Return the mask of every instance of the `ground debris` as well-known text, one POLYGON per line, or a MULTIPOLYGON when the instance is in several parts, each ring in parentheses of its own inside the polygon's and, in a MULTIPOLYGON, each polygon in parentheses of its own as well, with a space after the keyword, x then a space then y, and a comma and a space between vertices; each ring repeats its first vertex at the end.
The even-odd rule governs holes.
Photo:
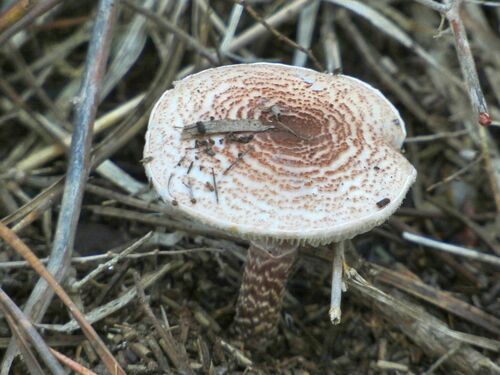
MULTIPOLYGON (((476 1, 457 10, 459 2, 417 1, 412 3, 388 1, 246 1, 240 9, 238 1, 146 2, 123 0, 116 5, 120 10, 108 47, 110 56, 101 80, 87 82, 87 92, 78 92, 91 48, 90 36, 100 2, 85 4, 47 0, 35 2, 13 1, 0 15, 0 220, 25 242, 46 265, 58 230, 70 230, 72 258, 59 260, 63 287, 127 374, 392 374, 500 373, 500 283, 499 278, 500 234, 500 154, 497 147, 500 110, 500 50, 497 31, 500 20, 498 9, 476 1), (244 61, 274 61, 360 77, 389 95, 400 112, 407 128, 406 157, 418 166, 419 177, 407 199, 388 223, 356 239, 346 254, 349 271, 342 303, 342 324, 332 327, 328 314, 331 249, 304 247, 288 287, 278 336, 269 352, 254 354, 232 336, 231 327, 247 242, 179 215, 175 196, 168 207, 151 191, 142 166, 159 161, 142 154, 145 127, 152 105, 178 78, 212 66, 244 61), (88 154, 76 179, 84 191, 82 207, 75 220, 58 220, 68 161, 84 151, 88 154), (80 121, 95 110, 96 118, 92 123, 92 143, 81 140, 71 149, 71 138, 80 121), (94 95, 98 100, 82 118, 72 113, 94 95), (433 248, 409 240, 405 233, 432 240, 433 248), (447 243, 477 257, 447 253, 447 243)), ((281 131, 294 132, 280 123, 294 102, 260 108, 261 119, 233 119, 247 114, 230 112, 230 103, 217 116, 182 127, 182 138, 195 155, 193 162, 179 155, 182 177, 193 205, 202 202, 201 191, 194 192, 188 179, 204 168, 209 177, 204 187, 218 205, 224 204, 224 177, 253 153, 256 139, 281 131), (241 152, 224 171, 215 172, 199 160, 216 157, 220 145, 240 148, 241 152)), ((98 354, 59 299, 54 299, 35 325, 47 345, 95 374, 107 372, 98 354)), ((38 279, 34 271, 2 240, 0 244, 0 287, 19 306, 24 306, 38 279)), ((3 373, 25 374, 38 366, 30 345, 23 347, 23 360, 15 359, 9 373, 9 341, 20 329, 10 318, 0 320, 0 354, 3 373)), ((368 203, 383 210, 389 202, 382 194, 368 203)), ((275 97, 247 98, 251 101, 276 103, 275 97)), ((384 174, 384 160, 379 160, 373 174, 384 174)), ((304 146, 311 139, 293 132, 304 146)), ((390 118, 386 120, 399 128, 401 121, 390 118)))

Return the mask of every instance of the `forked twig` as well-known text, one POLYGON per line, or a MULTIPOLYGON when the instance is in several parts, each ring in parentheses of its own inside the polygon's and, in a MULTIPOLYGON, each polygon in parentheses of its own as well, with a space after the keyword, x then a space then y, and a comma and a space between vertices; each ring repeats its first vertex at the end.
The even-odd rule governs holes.
POLYGON ((77 290, 81 288, 100 273, 106 269, 108 269, 116 264, 120 259, 124 258, 132 252, 136 250, 149 240, 152 236, 153 232, 151 231, 141 238, 135 242, 125 250, 115 256, 110 260, 97 266, 90 273, 80 280, 74 283, 71 287, 77 290))
POLYGON ((452 32, 455 38, 455 45, 459 62, 471 104, 476 116, 478 123, 483 126, 487 126, 491 124, 491 120, 484 95, 481 88, 474 60, 470 46, 463 23, 460 16, 460 11, 463 0, 453 0, 448 5, 449 9, 444 13, 450 24, 452 32))
POLYGON ((464 24, 460 16, 463 0, 447 0, 445 4, 441 4, 430 0, 417 0, 421 3, 430 7, 435 10, 439 11, 448 21, 455 39, 455 45, 458 59, 469 98, 474 114, 475 121, 482 126, 478 129, 480 146, 483 156, 497 210, 500 213, 500 176, 496 173, 493 165, 489 147, 488 136, 484 127, 490 126, 492 122, 484 95, 480 84, 474 59, 467 36, 464 24))

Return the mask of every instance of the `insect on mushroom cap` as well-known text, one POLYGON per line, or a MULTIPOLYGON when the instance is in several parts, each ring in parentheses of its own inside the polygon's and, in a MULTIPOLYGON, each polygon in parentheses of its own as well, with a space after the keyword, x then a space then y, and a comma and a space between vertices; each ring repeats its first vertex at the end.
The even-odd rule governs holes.
POLYGON ((144 156, 153 158, 145 166, 146 172, 154 187, 165 202, 177 203, 177 208, 195 219, 244 238, 274 241, 293 241, 315 245, 343 240, 369 230, 385 221, 399 206, 416 177, 416 170, 399 152, 406 135, 403 121, 395 107, 377 90, 360 80, 343 75, 329 75, 302 68, 279 64, 258 63, 226 66, 205 70, 175 83, 174 88, 165 92, 155 105, 149 121, 144 156), (200 123, 212 124, 211 132, 185 137, 187 130, 201 127, 200 123), (249 130, 249 120, 263 127, 256 131, 249 130), (230 134, 221 123, 233 119, 230 134), (240 125, 247 131, 235 133, 240 125), (238 141, 238 136, 246 136, 246 141, 238 141))

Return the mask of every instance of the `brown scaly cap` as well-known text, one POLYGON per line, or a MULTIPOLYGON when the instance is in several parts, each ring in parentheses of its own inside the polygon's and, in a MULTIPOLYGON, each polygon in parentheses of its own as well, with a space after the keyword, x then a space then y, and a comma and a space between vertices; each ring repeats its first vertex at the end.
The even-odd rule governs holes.
POLYGON ((197 220, 246 238, 275 241, 288 241, 318 245, 350 238, 382 223, 399 207, 416 175, 415 169, 399 152, 405 137, 404 124, 397 110, 380 92, 367 84, 348 76, 323 74, 307 69, 278 64, 259 63, 227 66, 206 70, 177 82, 174 88, 164 93, 154 108, 150 118, 144 155, 149 161, 145 166, 147 175, 162 198, 197 220), (273 130, 252 133, 251 141, 241 143, 222 133, 194 139, 183 136, 183 128, 201 121, 222 120, 254 119, 273 126, 273 130))

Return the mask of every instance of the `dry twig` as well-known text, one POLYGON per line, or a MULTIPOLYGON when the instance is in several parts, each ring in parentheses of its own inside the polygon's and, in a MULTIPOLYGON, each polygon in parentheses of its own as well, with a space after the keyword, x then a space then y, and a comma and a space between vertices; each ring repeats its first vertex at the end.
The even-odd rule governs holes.
POLYGON ((162 326, 154 314, 149 305, 146 301, 146 297, 142 286, 140 278, 137 272, 134 272, 134 279, 140 304, 143 310, 155 328, 158 333, 164 341, 167 354, 176 367, 181 373, 188 374, 195 374, 189 365, 189 361, 178 342, 172 337, 171 333, 162 326))
POLYGON ((18 334, 26 336, 37 351, 40 357, 54 375, 63 375, 66 373, 51 353, 50 349, 25 315, 3 290, 0 287, 0 305, 6 317, 7 315, 11 323, 11 327, 17 326, 18 334))
POLYGON ((257 21, 261 24, 273 35, 279 40, 295 49, 300 51, 307 55, 311 60, 315 66, 320 72, 325 70, 321 63, 319 62, 310 49, 305 48, 281 33, 277 30, 255 11, 253 7, 244 0, 233 0, 234 2, 239 4, 243 6, 248 13, 257 21))
MULTIPOLYGON (((82 87, 76 109, 75 128, 72 139, 67 177, 64 190, 62 203, 48 268, 55 281, 60 281, 66 273, 71 255, 85 184, 89 171, 89 161, 93 126, 99 100, 99 94, 110 46, 115 15, 115 7, 114 0, 100 0, 92 38, 90 42, 86 70, 82 80, 82 87)), ((40 280, 35 287, 25 307, 25 313, 37 323, 42 318, 49 304, 53 293, 44 281, 40 280)), ((11 345, 7 351, 2 366, 2 373, 8 372, 15 353, 15 346, 11 345)), ((107 363, 112 366, 112 362, 107 363)))
POLYGON ((432 240, 432 239, 417 235, 407 232, 403 232, 403 238, 415 243, 457 255, 483 262, 498 266, 500 266, 500 257, 492 255, 480 253, 480 252, 462 247, 445 243, 440 241, 432 240))
POLYGON ((17 33, 31 24, 38 17, 54 8, 59 3, 63 0, 17 0, 10 8, 0 15, 1 22, 0 33, 0 45, 2 45, 17 33), (26 3, 33 3, 29 5, 26 3))
POLYGON ((55 294, 57 294, 66 306, 71 314, 78 323, 80 327, 100 356, 110 373, 114 375, 125 375, 125 373, 108 349, 89 323, 85 319, 77 307, 59 284, 55 278, 26 245, 26 244, 17 237, 10 229, 0 222, 0 237, 6 241, 16 252, 29 262, 31 266, 47 283, 55 294))

